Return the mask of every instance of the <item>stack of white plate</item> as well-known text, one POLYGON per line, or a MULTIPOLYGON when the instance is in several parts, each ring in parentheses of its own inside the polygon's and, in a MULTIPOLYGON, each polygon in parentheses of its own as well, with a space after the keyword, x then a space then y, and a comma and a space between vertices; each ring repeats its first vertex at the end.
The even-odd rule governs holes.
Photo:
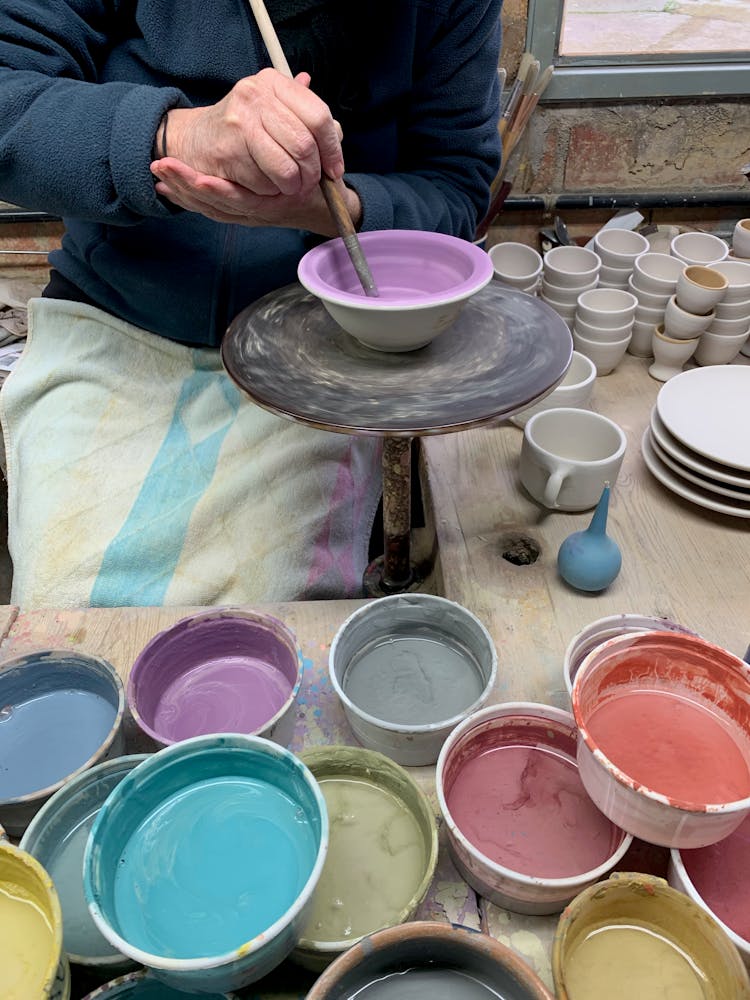
POLYGON ((642 440, 642 453, 647 467, 664 486, 679 496, 707 509, 750 519, 750 366, 718 366, 688 370, 670 379, 661 389, 642 440))

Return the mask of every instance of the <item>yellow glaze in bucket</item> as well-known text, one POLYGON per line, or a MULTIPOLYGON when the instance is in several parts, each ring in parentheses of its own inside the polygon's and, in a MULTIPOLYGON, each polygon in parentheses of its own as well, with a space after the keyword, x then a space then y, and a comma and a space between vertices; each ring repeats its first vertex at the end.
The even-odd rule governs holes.
POLYGON ((61 956, 62 940, 62 921, 59 901, 50 877, 38 862, 28 854, 6 842, 0 842, 0 996, 5 1000, 40 1000, 51 996, 61 956))
POLYGON ((734 946, 719 925, 704 910, 659 878, 642 874, 618 873, 580 893, 562 913, 553 945, 552 968, 558 1000, 633 1000, 668 1000, 679 996, 681 1000, 743 1000, 750 997, 750 980, 734 946))

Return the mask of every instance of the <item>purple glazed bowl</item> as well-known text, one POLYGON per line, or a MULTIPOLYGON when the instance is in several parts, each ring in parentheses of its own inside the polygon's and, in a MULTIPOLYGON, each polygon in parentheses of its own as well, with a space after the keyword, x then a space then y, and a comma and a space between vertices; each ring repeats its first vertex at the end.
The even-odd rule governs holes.
POLYGON ((228 732, 262 736, 286 747, 291 740, 295 719, 295 707, 304 671, 295 636, 282 622, 269 615, 232 608, 222 608, 190 615, 156 635, 140 652, 130 672, 127 691, 130 710, 141 729, 164 747, 197 736, 228 732))
POLYGON ((405 352, 425 346, 452 324, 469 298, 489 283, 493 274, 493 263, 485 251, 467 241, 445 234, 412 230, 388 230, 361 233, 359 240, 379 292, 379 297, 366 297, 343 242, 337 238, 312 249, 301 260, 298 269, 299 282, 320 300, 333 319, 345 330, 366 346, 385 352, 405 352))

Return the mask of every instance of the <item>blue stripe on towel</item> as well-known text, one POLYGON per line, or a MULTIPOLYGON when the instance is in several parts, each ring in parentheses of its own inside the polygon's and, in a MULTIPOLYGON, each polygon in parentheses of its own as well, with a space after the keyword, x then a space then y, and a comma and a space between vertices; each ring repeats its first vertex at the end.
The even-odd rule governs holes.
MULTIPOLYGON (((197 369, 182 385, 170 425, 125 522, 107 547, 90 598, 91 606, 158 606, 162 604, 182 551, 192 513, 212 480, 222 444, 236 416, 240 403, 241 395, 222 370, 201 370, 201 352, 191 352, 197 369), (201 439, 202 428, 191 425, 191 407, 205 392, 211 392, 211 411, 207 435, 201 439)), ((206 414, 205 399, 192 413, 206 414)))

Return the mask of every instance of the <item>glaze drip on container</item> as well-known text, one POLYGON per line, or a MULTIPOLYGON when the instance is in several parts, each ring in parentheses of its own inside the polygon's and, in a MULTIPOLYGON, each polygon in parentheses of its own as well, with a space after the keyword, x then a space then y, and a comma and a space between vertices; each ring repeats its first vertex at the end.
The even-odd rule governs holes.
POLYGON ((424 837, 413 814, 404 802, 387 790, 371 782, 346 778, 321 778, 319 782, 328 808, 330 831, 329 851, 321 878, 313 896, 311 911, 302 935, 304 939, 323 942, 335 942, 356 938, 396 922, 413 899, 425 871, 426 859, 424 837))

